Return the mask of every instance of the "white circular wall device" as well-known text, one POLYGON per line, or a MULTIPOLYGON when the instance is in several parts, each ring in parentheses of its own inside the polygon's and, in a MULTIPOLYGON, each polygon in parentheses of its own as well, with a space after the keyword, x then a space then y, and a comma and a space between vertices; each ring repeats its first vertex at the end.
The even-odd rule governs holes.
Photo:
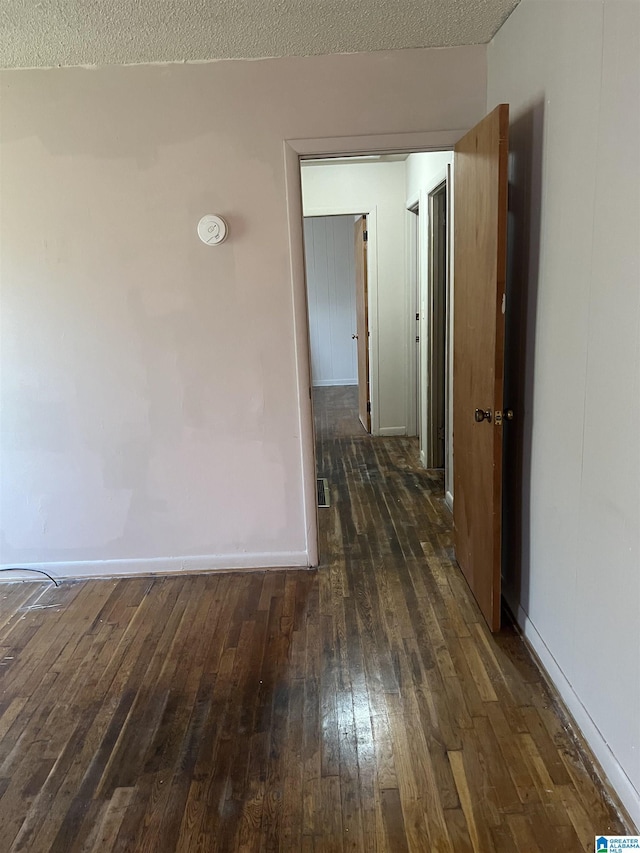
POLYGON ((203 243, 212 246, 220 244, 226 239, 228 232, 228 228, 227 224, 223 218, 219 216, 210 214, 202 217, 199 222, 197 228, 198 235, 203 243))

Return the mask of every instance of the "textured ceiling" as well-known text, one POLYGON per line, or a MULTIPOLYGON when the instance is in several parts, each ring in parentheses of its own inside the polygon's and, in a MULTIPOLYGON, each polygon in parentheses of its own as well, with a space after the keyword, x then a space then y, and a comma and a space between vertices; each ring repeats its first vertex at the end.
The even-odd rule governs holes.
POLYGON ((485 43, 489 41, 519 0, 338 0, 160 0, 0 0, 0 67, 112 64, 307 55, 485 43))

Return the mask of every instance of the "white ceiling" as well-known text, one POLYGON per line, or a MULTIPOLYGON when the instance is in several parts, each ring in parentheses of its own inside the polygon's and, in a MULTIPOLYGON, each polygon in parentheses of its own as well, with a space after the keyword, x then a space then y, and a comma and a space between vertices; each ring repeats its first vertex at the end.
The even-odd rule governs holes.
POLYGON ((487 43, 520 0, 28 0, 26 0, 0 0, 0 67, 112 64, 307 55, 487 43))

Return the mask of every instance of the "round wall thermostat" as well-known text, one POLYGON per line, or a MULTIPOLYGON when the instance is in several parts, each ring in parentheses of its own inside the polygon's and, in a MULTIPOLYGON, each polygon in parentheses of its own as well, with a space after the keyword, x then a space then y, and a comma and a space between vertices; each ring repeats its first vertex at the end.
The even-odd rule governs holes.
POLYGON ((204 243, 211 246, 220 244, 226 239, 228 232, 227 224, 222 217, 215 215, 204 215, 198 223, 197 229, 198 235, 204 243))

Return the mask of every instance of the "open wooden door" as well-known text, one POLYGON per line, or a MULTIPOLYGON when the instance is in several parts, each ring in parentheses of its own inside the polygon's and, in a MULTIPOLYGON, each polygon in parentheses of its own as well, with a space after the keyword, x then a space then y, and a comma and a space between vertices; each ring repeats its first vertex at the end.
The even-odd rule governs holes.
POLYGON ((500 629, 501 577, 503 382, 508 172, 508 105, 500 105, 459 141, 454 150, 454 295, 453 434, 454 471, 454 532, 456 557, 491 631, 500 629))
POLYGON ((354 233, 355 266, 356 276, 356 323, 357 327, 355 337, 357 341, 358 395, 358 406, 359 418, 367 433, 371 432, 369 369, 368 299, 367 274, 367 231, 366 216, 362 216, 355 222, 354 233))

